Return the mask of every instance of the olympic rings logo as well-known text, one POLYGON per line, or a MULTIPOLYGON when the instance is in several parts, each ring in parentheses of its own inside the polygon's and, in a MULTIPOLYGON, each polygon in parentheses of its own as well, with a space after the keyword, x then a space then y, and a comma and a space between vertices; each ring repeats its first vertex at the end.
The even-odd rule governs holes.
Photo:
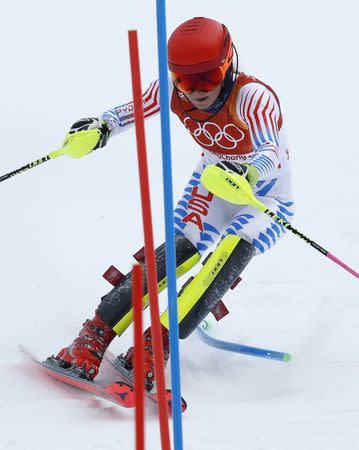
POLYGON ((201 146, 208 147, 212 147, 215 145, 227 150, 231 150, 236 148, 238 143, 242 141, 245 137, 245 133, 233 124, 226 124, 222 130, 218 124, 211 122, 199 123, 188 117, 184 118, 184 125, 194 138, 201 146))

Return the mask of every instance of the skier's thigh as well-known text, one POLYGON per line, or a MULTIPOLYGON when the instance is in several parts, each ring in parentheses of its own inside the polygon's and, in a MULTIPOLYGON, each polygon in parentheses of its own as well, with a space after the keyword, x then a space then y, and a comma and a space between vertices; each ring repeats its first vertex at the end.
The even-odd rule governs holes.
MULTIPOLYGON (((265 214, 250 206, 246 205, 241 207, 239 211, 234 214, 223 234, 222 238, 229 234, 237 235, 243 238, 255 247, 257 254, 263 253, 274 245, 287 231, 283 226, 273 220, 265 214)), ((260 199, 267 207, 281 218, 289 222, 294 214, 292 202, 284 202, 272 197, 261 197, 260 199)))
POLYGON ((201 255, 209 248, 218 241, 223 231, 239 209, 238 205, 232 204, 215 196, 206 189, 200 181, 201 170, 196 170, 192 175, 174 211, 175 230, 176 234, 185 236, 191 242, 195 245, 201 255))

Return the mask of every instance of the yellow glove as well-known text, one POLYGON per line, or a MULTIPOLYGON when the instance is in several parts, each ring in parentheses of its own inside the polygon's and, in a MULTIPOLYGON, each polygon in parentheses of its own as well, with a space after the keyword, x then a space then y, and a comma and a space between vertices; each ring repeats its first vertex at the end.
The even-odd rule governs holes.
POLYGON ((250 164, 246 163, 241 164, 228 162, 220 162, 215 165, 225 170, 229 170, 242 176, 248 181, 252 188, 255 186, 259 178, 259 173, 256 167, 250 164))
POLYGON ((110 130, 107 123, 96 118, 85 118, 77 121, 72 125, 70 131, 66 136, 63 145, 63 154, 66 154, 71 157, 76 158, 80 158, 99 148, 101 148, 105 146, 108 140, 110 134, 110 130))

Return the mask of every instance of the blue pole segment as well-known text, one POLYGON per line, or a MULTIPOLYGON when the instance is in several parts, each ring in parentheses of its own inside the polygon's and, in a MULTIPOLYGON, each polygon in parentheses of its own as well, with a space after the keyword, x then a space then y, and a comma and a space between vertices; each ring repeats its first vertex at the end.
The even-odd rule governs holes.
POLYGON ((177 299, 175 242, 173 210, 173 192, 171 150, 170 122, 169 111, 169 89, 168 84, 167 53, 166 14, 165 0, 156 0, 157 10, 157 34, 158 50, 160 93, 161 134, 162 144, 162 162, 165 217, 166 257, 167 284, 168 294, 169 329, 172 396, 173 437, 175 450, 183 450, 182 422, 182 408, 180 374, 179 341, 177 299))
POLYGON ((236 343, 229 342, 217 339, 210 336, 200 327, 197 327, 197 332, 200 339, 208 345, 226 351, 244 354, 251 356, 287 362, 291 361, 291 355, 288 353, 270 350, 266 349, 243 345, 236 343))

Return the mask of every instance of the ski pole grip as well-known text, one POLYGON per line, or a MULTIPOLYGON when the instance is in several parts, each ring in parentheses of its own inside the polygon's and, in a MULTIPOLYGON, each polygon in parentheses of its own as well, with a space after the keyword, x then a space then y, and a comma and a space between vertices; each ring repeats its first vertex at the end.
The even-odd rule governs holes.
POLYGON ((49 154, 50 159, 55 159, 63 155, 64 155, 64 148, 62 148, 57 150, 56 150, 50 153, 49 154))

